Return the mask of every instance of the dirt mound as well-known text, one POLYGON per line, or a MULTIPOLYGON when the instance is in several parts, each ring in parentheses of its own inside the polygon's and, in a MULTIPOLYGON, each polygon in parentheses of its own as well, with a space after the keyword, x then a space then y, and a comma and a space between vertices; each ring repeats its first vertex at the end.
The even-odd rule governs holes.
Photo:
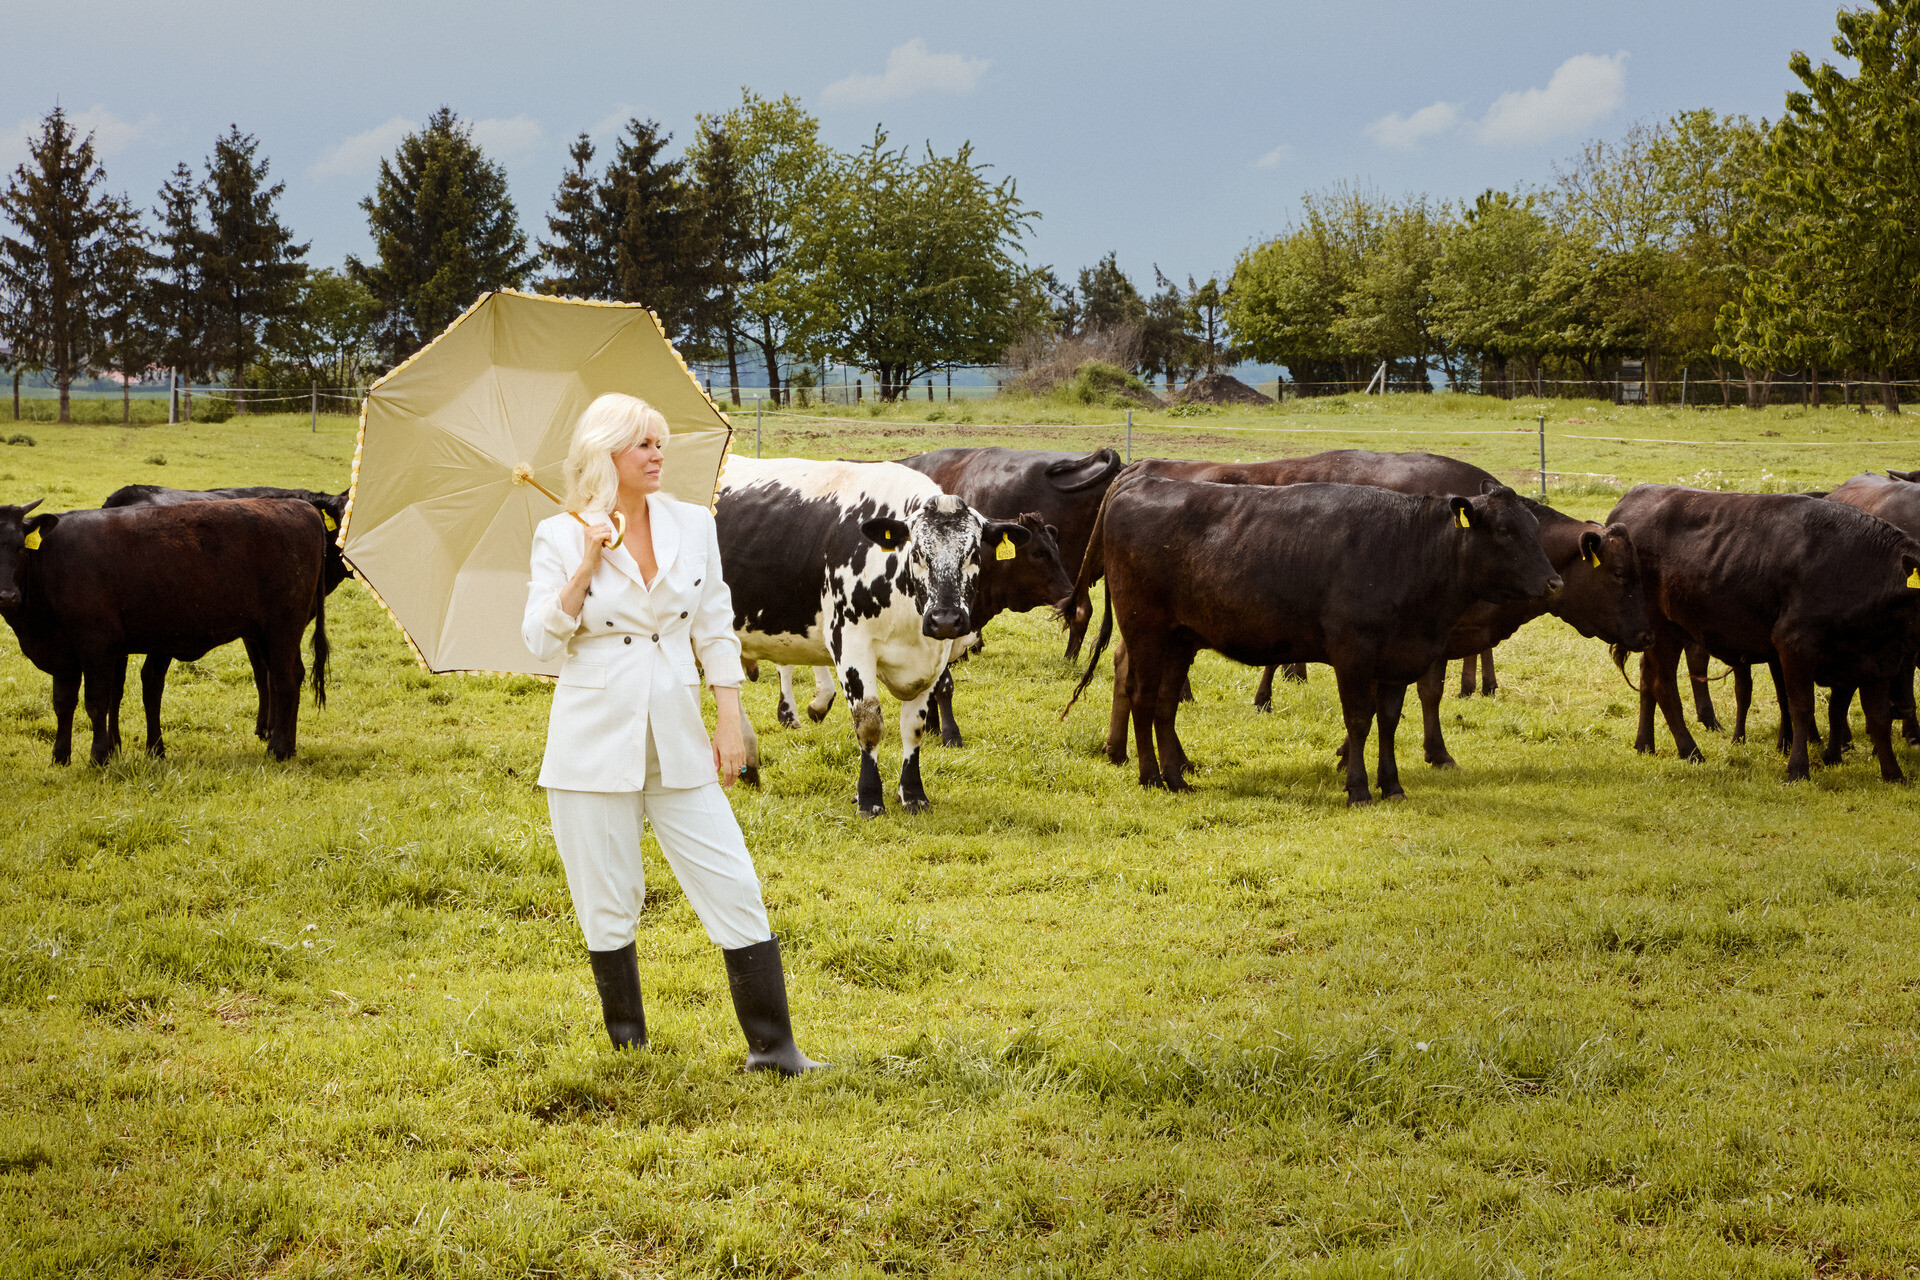
POLYGON ((1274 400, 1228 374, 1212 373, 1192 381, 1175 396, 1175 403, 1183 404, 1194 403, 1214 405, 1272 405, 1274 400))

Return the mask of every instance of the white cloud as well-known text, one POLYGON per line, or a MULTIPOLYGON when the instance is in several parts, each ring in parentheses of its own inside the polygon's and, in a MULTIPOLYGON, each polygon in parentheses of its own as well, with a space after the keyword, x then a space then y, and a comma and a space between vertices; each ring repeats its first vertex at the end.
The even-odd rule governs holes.
POLYGON ((1289 144, 1281 144, 1254 161, 1253 167, 1266 168, 1276 167, 1284 160, 1291 158, 1295 149, 1289 144))
POLYGON ((1506 92, 1495 101, 1477 127, 1480 141, 1492 145, 1516 145, 1539 142, 1580 131, 1618 109, 1624 101, 1624 63, 1628 55, 1623 51, 1609 57, 1587 54, 1574 55, 1557 68, 1546 87, 1506 92))
POLYGON ((1459 105, 1441 100, 1405 116, 1395 113, 1378 118, 1365 127, 1364 133, 1378 144, 1397 149, 1410 149, 1425 138, 1452 129, 1459 120, 1459 105))
POLYGON ((512 117, 477 120, 472 124, 472 139, 493 160, 524 158, 536 151, 545 139, 544 130, 537 122, 523 114, 512 117))
POLYGON ((822 91, 820 102, 826 107, 868 105, 906 98, 925 92, 965 93, 974 89, 990 62, 954 53, 932 54, 923 39, 915 38, 889 51, 885 70, 879 74, 855 73, 831 84, 822 91))
MULTIPOLYGON (((135 122, 125 121, 103 105, 97 104, 86 111, 69 112, 67 118, 78 139, 92 133, 96 158, 103 160, 121 151, 147 133, 157 124, 157 118, 150 114, 135 122)), ((43 117, 27 117, 0 134, 0 163, 8 171, 27 159, 31 142, 39 137, 44 125, 43 117)))
POLYGON ((404 138, 420 126, 402 116, 395 116, 382 124, 351 137, 327 149, 309 169, 309 176, 319 179, 362 176, 373 172, 382 159, 392 154, 404 138))

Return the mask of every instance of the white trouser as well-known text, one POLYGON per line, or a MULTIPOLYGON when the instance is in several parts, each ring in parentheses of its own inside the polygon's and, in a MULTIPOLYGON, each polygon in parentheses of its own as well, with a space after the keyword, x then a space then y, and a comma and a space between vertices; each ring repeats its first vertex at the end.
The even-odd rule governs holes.
POLYGON ((755 869, 736 820, 717 780, 686 790, 663 788, 651 734, 647 736, 644 790, 637 792, 589 792, 548 789, 550 821, 586 946, 596 951, 617 949, 634 940, 636 924, 646 896, 641 854, 642 818, 650 822, 668 864, 713 942, 726 950, 746 947, 772 937, 755 869))

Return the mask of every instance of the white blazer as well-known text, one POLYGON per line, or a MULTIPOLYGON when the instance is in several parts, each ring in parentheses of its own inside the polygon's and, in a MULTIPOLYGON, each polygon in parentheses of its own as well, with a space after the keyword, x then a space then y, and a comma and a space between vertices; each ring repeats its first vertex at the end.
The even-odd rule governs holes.
MULTIPOLYGON (((535 530, 523 637, 529 649, 543 661, 566 655, 553 700, 539 786, 568 790, 612 792, 643 790, 648 730, 652 732, 664 786, 689 789, 715 780, 710 743, 701 714, 696 654, 711 687, 738 687, 744 679, 729 587, 724 583, 713 516, 705 509, 655 493, 647 498, 658 575, 650 589, 626 547, 604 551, 578 618, 562 612, 558 595, 583 558, 585 527, 565 513, 543 521, 535 530)), ((590 524, 606 519, 605 513, 582 512, 590 524)))

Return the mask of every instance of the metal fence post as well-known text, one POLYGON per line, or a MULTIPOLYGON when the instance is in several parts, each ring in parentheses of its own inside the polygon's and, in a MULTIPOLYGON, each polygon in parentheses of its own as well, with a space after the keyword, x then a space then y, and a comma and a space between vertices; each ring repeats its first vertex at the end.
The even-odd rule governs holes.
POLYGON ((1547 464, 1544 425, 1544 415, 1540 415, 1537 420, 1540 464, 1540 486, 1541 500, 1543 504, 1547 502, 1547 464))
POLYGON ((170 369, 169 376, 169 411, 168 424, 173 425, 177 422, 178 396, 177 373, 170 369))
POLYGON ((761 457, 762 427, 762 408, 761 397, 755 396, 755 403, 756 416, 755 455, 756 459, 761 457))
POLYGON ((1125 438, 1126 460, 1131 462, 1131 437, 1133 422, 1133 411, 1129 408, 1126 412, 1126 434, 1125 438))
POLYGON ((318 400, 317 381, 311 385, 311 410, 310 433, 317 433, 317 412, 318 400))

